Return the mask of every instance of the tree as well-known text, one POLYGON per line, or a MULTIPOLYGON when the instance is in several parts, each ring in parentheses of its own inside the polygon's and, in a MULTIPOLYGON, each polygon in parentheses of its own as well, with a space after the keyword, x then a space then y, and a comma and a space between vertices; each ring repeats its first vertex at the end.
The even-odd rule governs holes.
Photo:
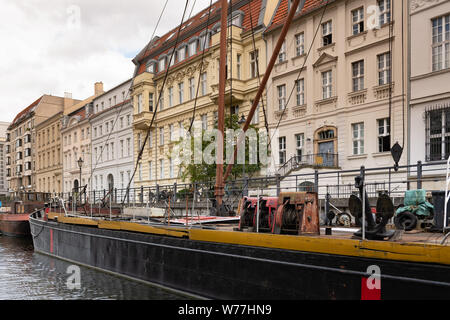
MULTIPOLYGON (((207 164, 202 156, 202 162, 196 164, 192 161, 189 161, 180 165, 180 176, 183 181, 189 180, 194 182, 210 182, 215 179, 216 173, 216 164, 207 164)), ((250 145, 250 141, 249 137, 246 137, 245 150, 245 169, 243 164, 239 164, 236 160, 232 170, 231 176, 235 179, 243 177, 244 171, 246 176, 251 175, 261 170, 262 165, 258 154, 257 164, 249 164, 250 145)), ((237 115, 226 116, 225 123, 225 134, 224 141, 226 142, 229 137, 227 136, 227 132, 230 128, 235 132, 241 129, 237 115)), ((190 145, 190 150, 194 150, 194 136, 189 136, 190 142, 183 139, 178 142, 177 143, 181 153, 186 152, 182 146, 190 145)), ((202 155, 207 148, 216 143, 215 138, 209 139, 202 139, 202 155)), ((252 125, 250 125, 249 129, 253 129, 257 134, 257 144, 259 147, 259 129, 252 125)), ((228 163, 226 158, 224 164, 224 174, 228 163)), ((204 137, 206 132, 202 129, 202 137, 204 137)), ((215 124, 215 129, 217 129, 217 120, 215 124)), ((194 155, 193 154, 189 156, 193 159, 194 155)), ((211 154, 215 155, 215 149, 211 154)), ((224 153, 226 149, 224 145, 224 153)))

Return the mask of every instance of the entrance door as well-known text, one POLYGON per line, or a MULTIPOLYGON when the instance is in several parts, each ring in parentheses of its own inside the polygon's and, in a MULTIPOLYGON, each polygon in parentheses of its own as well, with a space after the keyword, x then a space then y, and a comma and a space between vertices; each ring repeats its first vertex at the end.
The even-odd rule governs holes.
POLYGON ((322 166, 327 167, 333 167, 335 166, 334 161, 334 141, 329 142, 319 143, 319 153, 316 160, 318 165, 322 160, 322 166))

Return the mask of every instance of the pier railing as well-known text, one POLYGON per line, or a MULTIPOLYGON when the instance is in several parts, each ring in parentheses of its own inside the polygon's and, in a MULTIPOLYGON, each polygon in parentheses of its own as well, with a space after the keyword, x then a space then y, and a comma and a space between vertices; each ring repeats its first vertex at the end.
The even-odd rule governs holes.
MULTIPOLYGON (((321 200, 325 199, 328 195, 331 199, 342 200, 348 199, 353 194, 357 194, 358 190, 355 186, 355 177, 363 176, 369 198, 375 198, 382 193, 386 193, 395 199, 402 199, 406 190, 420 189, 425 188, 429 191, 439 191, 445 189, 446 170, 446 162, 442 161, 423 164, 419 162, 415 165, 392 167, 362 168, 355 170, 310 169, 308 173, 283 176, 279 175, 247 178, 228 181, 225 187, 225 203, 229 204, 231 208, 236 209, 240 199, 244 196, 254 196, 259 195, 276 197, 282 192, 317 191, 321 200)), ((177 183, 169 185, 154 185, 129 189, 131 190, 114 188, 110 190, 97 190, 66 193, 56 195, 69 203, 86 204, 99 208, 112 207, 162 207, 173 206, 193 208, 200 210, 206 209, 214 204, 214 181, 207 182, 177 183)))

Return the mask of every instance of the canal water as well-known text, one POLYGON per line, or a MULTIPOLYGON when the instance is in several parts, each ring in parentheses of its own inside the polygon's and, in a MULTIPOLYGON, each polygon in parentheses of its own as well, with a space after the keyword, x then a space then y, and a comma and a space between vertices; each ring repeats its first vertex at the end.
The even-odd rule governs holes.
POLYGON ((81 266, 74 266, 67 262, 33 252, 32 240, 11 238, 0 235, 0 300, 178 300, 187 298, 166 290, 122 278, 81 266), (77 282, 72 280, 74 267, 79 271, 79 285, 70 285, 77 282))

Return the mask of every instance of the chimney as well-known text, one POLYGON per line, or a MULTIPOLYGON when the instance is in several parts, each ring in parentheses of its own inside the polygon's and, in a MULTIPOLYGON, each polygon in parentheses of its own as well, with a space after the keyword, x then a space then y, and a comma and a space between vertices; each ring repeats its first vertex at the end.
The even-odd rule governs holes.
POLYGON ((97 96, 103 93, 104 93, 103 87, 103 83, 101 82, 96 82, 95 85, 95 96, 97 96))
POLYGON ((72 98, 72 93, 65 92, 64 95, 64 110, 66 110, 75 104, 72 98))

